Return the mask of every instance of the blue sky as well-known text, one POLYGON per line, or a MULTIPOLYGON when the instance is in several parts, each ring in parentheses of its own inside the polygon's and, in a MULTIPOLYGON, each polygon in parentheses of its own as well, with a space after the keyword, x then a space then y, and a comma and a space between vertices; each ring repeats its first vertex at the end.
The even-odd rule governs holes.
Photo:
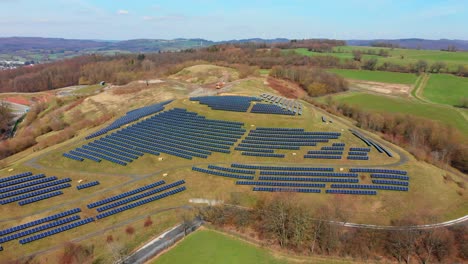
POLYGON ((13 36, 29 36, 116 40, 140 38, 151 38, 170 39, 182 37, 187 38, 197 37, 212 40, 222 40, 258 37, 267 38, 283 37, 290 38, 327 38, 347 39, 406 38, 413 37, 435 39, 445 38, 468 39, 468 0, 462 0, 344 0, 340 1, 336 0, 242 0, 226 1, 204 0, 171 1, 123 0, 0 0, 0 37, 13 36))

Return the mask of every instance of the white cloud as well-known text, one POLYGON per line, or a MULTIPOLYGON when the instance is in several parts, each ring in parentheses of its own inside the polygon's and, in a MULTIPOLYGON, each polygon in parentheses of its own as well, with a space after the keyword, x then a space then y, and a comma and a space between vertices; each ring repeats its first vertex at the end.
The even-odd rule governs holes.
POLYGON ((129 11, 127 10, 121 10, 123 9, 117 11, 118 16, 119 15, 125 15, 129 14, 129 11))

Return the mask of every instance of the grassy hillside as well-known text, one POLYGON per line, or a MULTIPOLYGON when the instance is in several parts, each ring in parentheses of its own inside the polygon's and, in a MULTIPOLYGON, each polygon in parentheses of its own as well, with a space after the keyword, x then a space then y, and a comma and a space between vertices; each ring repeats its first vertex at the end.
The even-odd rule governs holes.
POLYGON ((197 65, 186 68, 171 76, 170 78, 181 80, 191 83, 202 84, 207 84, 214 83, 220 81, 228 82, 236 80, 240 77, 236 70, 231 68, 218 66, 214 65, 207 64, 205 65, 197 65))
POLYGON ((464 97, 468 97, 468 78, 464 78, 451 75, 441 74, 431 75, 427 84, 423 91, 423 96, 432 102, 456 106, 460 104, 460 100, 464 97))
POLYGON ((451 125, 467 135, 468 131, 468 125, 466 121, 460 113, 453 109, 440 106, 431 105, 408 99, 376 95, 357 92, 353 92, 334 96, 333 98, 340 102, 344 102, 352 105, 356 105, 366 110, 384 112, 410 114, 442 122, 451 125))
POLYGON ((389 62, 402 65, 406 65, 417 62, 419 60, 425 60, 430 64, 439 61, 445 62, 450 70, 456 70, 459 65, 463 65, 468 66, 468 52, 453 52, 429 50, 400 49, 396 49, 375 47, 349 46, 340 46, 334 48, 333 52, 323 53, 309 51, 305 48, 301 48, 294 50, 298 53, 307 56, 311 56, 328 55, 337 57, 341 59, 352 59, 353 57, 352 50, 360 50, 362 51, 375 50, 377 54, 380 49, 386 50, 389 54, 389 57, 383 57, 375 55, 367 55, 363 54, 362 59, 378 58, 378 66, 385 62, 389 62))
POLYGON ((411 85, 415 83, 417 76, 414 74, 404 73, 390 72, 376 71, 362 70, 340 69, 330 69, 330 71, 348 79, 353 79, 358 80, 389 83, 409 84, 411 85))

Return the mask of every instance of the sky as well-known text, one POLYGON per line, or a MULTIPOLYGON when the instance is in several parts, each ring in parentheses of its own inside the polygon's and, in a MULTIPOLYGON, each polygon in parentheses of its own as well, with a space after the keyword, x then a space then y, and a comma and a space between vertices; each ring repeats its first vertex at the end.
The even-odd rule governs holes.
POLYGON ((68 38, 73 39, 87 39, 120 40, 141 38, 162 39, 187 38, 202 38, 215 41, 258 37, 263 38, 275 38, 279 37, 295 39, 312 38, 356 39, 400 38, 453 39, 468 39, 468 0, 287 0, 234 0, 230 1, 200 0, 169 0, 165 1, 135 0, 0 0, 0 37, 23 36, 68 38))

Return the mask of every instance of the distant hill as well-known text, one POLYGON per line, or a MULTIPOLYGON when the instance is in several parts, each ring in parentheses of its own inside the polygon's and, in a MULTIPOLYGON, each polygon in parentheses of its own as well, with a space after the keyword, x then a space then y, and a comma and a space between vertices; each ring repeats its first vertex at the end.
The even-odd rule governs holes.
MULTIPOLYGON (((120 41, 110 40, 87 40, 55 38, 25 37, 9 37, 5 38, 0 38, 0 60, 8 60, 31 61, 35 63, 39 63, 63 59, 86 54, 94 53, 109 54, 146 52, 175 51, 193 48, 205 47, 217 44, 254 42, 259 43, 287 42, 291 40, 285 38, 266 39, 260 38, 239 39, 220 41, 213 41, 197 38, 186 39, 184 38, 179 38, 171 40, 157 39, 136 39, 120 41)), ((415 39, 403 39, 387 40, 383 39, 365 40, 347 40, 347 45, 365 46, 369 46, 377 42, 396 45, 403 48, 422 49, 436 49, 434 50, 446 49, 451 45, 455 47, 459 50, 468 50, 468 41, 464 40, 446 40, 448 39, 435 40, 415 39)))
POLYGON ((370 46, 374 43, 380 42, 381 43, 386 43, 390 44, 397 45, 403 48, 416 49, 420 49, 437 50, 446 49, 450 46, 455 46, 457 50, 463 50, 468 51, 468 40, 451 40, 447 39, 433 40, 413 38, 407 39, 395 39, 391 40, 387 39, 362 40, 346 40, 347 45, 354 46, 370 46))

